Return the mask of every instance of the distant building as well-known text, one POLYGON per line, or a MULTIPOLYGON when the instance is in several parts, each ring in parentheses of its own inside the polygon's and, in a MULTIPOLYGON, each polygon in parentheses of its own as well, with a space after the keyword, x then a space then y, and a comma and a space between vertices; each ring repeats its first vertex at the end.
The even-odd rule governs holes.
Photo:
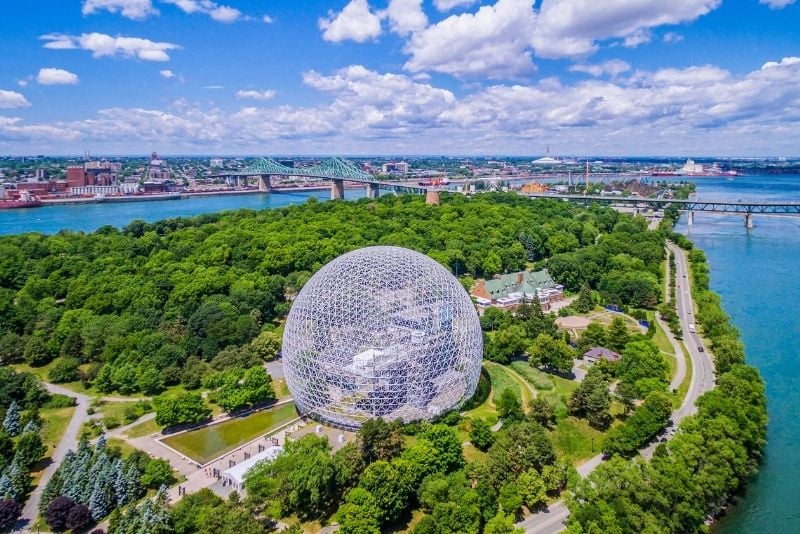
POLYGON ((35 173, 35 177, 37 181, 46 181, 48 177, 48 171, 45 169, 36 169, 35 173))
POLYGON ((223 167, 224 165, 224 160, 221 158, 211 158, 210 161, 209 166, 213 168, 216 167, 223 167))
POLYGON ((382 173, 385 174, 397 173, 398 174, 404 174, 408 173, 408 162, 389 162, 382 165, 382 173))
POLYGON ((153 152, 151 155, 151 159, 148 165, 146 173, 146 180, 151 181, 165 181, 170 179, 170 169, 164 160, 159 159, 157 153, 153 152))
POLYGON ((679 172, 690 175, 701 174, 705 174, 705 169, 703 165, 695 163, 695 161, 689 158, 679 172))
POLYGON ((488 307, 495 307, 501 309, 513 309, 526 302, 530 302, 537 299, 543 311, 550 311, 551 303, 563 299, 563 286, 555 282, 546 269, 534 272, 527 270, 515 273, 497 275, 491 280, 478 279, 470 292, 476 303, 478 310, 481 315, 488 307))
POLYGON ((618 362, 622 357, 617 353, 604 347, 594 347, 583 354, 583 356, 585 361, 589 363, 595 363, 601 359, 611 362, 618 362))

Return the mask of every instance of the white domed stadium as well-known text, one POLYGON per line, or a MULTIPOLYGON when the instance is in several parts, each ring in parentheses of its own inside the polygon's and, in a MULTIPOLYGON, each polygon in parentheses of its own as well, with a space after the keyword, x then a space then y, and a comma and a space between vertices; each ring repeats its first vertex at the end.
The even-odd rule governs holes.
POLYGON ((399 247, 377 246, 359 249, 338 257, 319 270, 305 285, 294 302, 286 322, 282 352, 287 384, 301 413, 335 426, 354 429, 369 418, 400 419, 406 422, 433 418, 462 404, 474 394, 480 373, 482 354, 482 336, 478 317, 470 298, 457 279, 438 263, 423 254, 399 247))

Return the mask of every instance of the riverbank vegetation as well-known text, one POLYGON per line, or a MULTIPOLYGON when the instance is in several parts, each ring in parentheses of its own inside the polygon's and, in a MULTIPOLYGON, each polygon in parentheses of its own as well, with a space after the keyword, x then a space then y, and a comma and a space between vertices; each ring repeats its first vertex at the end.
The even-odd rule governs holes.
MULTIPOLYGON (((757 369, 744 364, 744 355, 737 331, 721 308, 719 297, 708 289, 708 269, 703 252, 694 249, 690 253, 693 293, 698 306, 697 320, 712 345, 717 376, 716 387, 699 397, 697 414, 684 419, 675 437, 658 446, 651 462, 638 457, 628 462, 617 455, 577 485, 568 501, 571 513, 567 530, 573 534, 588 532, 609 532, 630 533, 646 531, 685 532, 705 531, 708 520, 721 514, 732 495, 743 490, 748 478, 756 472, 766 440, 767 413, 764 384, 757 369)), ((621 430, 606 442, 611 452, 628 453, 637 437, 621 430)))

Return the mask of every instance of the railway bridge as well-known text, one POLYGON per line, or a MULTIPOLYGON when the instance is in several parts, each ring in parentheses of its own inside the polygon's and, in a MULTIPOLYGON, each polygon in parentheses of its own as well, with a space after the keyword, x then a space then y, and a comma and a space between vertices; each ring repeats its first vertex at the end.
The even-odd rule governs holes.
POLYGON ((753 221, 752 216, 756 214, 771 215, 800 216, 800 203, 794 202, 755 202, 738 200, 734 202, 728 201, 680 200, 676 199, 580 195, 536 193, 526 194, 529 198, 559 198, 565 201, 581 203, 585 205, 596 203, 610 205, 632 207, 636 209, 651 209, 658 210, 673 207, 679 210, 688 212, 688 224, 692 226, 695 212, 743 214, 746 226, 749 230, 753 228, 753 221))

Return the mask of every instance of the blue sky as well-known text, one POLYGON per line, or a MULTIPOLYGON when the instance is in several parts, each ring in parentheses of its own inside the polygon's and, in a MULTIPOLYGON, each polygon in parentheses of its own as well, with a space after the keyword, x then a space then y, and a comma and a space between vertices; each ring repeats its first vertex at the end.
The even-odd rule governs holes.
POLYGON ((35 2, 4 2, 0 19, 0 154, 80 154, 142 154, 155 150, 169 154, 541 154, 548 145, 556 155, 800 155, 800 3, 788 0, 437 0, 42 0, 35 2))

